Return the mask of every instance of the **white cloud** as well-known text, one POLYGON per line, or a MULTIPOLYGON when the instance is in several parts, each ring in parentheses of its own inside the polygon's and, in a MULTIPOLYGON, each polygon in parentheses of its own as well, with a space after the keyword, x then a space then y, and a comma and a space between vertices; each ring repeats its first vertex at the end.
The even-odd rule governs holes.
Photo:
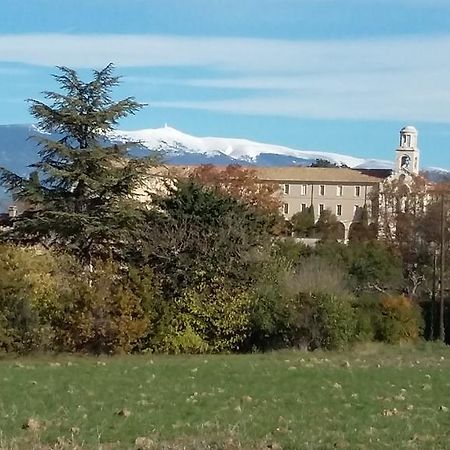
POLYGON ((180 108, 197 108, 224 112, 301 117, 416 120, 441 122, 450 120, 450 59, 446 57, 450 52, 450 35, 397 37, 378 39, 331 40, 307 41, 237 38, 140 35, 79 35, 34 34, 28 35, 0 35, 0 62, 14 62, 43 66, 66 65, 73 67, 101 67, 112 61, 120 67, 177 67, 179 72, 168 79, 129 77, 129 82, 174 83, 221 92, 225 90, 239 89, 244 92, 231 99, 210 101, 149 101, 154 106, 180 108), (186 79, 185 67, 198 68, 199 77, 186 79), (219 78, 205 78, 203 68, 212 69, 219 78))
POLYGON ((345 72, 350 69, 359 70, 403 69, 445 65, 450 68, 450 61, 442 56, 450 53, 450 35, 431 37, 417 37, 370 40, 335 40, 303 41, 241 38, 200 37, 145 35, 84 35, 32 34, 28 35, 0 35, 0 62, 17 62, 45 66, 66 65, 74 67, 100 67, 112 61, 119 66, 139 67, 170 66, 205 66, 225 70, 241 72, 283 73, 312 73, 330 70, 339 73, 345 72))

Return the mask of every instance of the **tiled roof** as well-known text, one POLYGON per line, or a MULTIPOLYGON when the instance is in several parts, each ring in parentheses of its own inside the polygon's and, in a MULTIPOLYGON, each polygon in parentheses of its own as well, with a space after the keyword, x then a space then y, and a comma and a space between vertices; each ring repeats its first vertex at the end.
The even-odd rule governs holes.
MULTIPOLYGON (((266 181, 281 182, 313 182, 321 183, 325 182, 334 183, 349 183, 376 184, 380 182, 380 177, 371 176, 367 175, 356 169, 342 168, 323 168, 295 166, 272 167, 243 166, 244 168, 254 170, 259 179, 266 181)), ((173 173, 182 173, 186 174, 198 167, 198 165, 168 165, 167 169, 173 173)), ((225 169, 226 166, 215 166, 219 169, 225 169)))
POLYGON ((379 183, 381 179, 364 174, 356 170, 345 168, 323 168, 309 167, 289 166, 287 167, 258 167, 256 170, 258 177, 264 180, 271 181, 311 182, 324 183, 351 183, 372 184, 379 183))

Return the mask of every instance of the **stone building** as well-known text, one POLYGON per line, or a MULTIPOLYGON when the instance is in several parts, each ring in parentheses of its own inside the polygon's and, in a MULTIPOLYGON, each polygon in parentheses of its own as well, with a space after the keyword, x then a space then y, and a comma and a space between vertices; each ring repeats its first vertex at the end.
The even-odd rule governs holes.
POLYGON ((346 168, 325 168, 297 167, 257 168, 257 175, 262 181, 279 183, 283 215, 289 219, 295 214, 313 206, 315 219, 318 219, 323 211, 327 209, 333 213, 342 224, 345 231, 343 238, 347 240, 351 225, 361 219, 362 208, 372 211, 371 193, 374 189, 378 189, 381 179, 377 177, 368 175, 359 171, 346 168))
POLYGON ((261 167, 256 169, 259 178, 264 181, 278 183, 280 187, 280 195, 282 203, 282 212, 287 219, 291 218, 295 214, 313 205, 316 221, 325 209, 329 209, 343 226, 343 239, 347 241, 352 224, 359 221, 361 217, 362 208, 366 208, 372 221, 378 221, 383 193, 383 183, 392 183, 392 180, 403 180, 406 185, 413 183, 419 174, 419 159, 420 153, 417 144, 418 131, 412 126, 406 126, 400 130, 400 141, 396 151, 394 170, 331 168, 319 168, 294 166, 286 167, 261 167))

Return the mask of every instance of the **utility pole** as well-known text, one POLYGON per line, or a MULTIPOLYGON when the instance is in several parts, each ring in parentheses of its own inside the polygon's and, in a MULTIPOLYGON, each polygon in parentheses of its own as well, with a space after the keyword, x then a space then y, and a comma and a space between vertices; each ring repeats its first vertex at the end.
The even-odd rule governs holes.
POLYGON ((445 204, 445 195, 442 191, 441 196, 441 211, 440 248, 440 300, 439 323, 439 339, 443 342, 445 342, 445 323, 444 318, 445 314, 444 291, 444 283, 445 249, 445 228, 446 223, 445 204))
POLYGON ((434 341, 436 336, 435 332, 436 310, 436 292, 437 258, 437 244, 432 241, 431 246, 433 254, 433 267, 432 290, 431 302, 430 321, 430 337, 429 335, 430 340, 434 341))

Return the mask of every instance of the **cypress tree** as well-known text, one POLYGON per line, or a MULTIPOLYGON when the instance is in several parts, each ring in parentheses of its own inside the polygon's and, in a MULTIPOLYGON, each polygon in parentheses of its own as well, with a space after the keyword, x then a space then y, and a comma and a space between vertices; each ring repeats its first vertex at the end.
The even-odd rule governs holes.
POLYGON ((123 117, 134 113, 144 106, 130 97, 117 101, 112 100, 111 92, 119 83, 119 77, 113 75, 114 68, 112 64, 99 71, 93 71, 92 81, 83 82, 75 71, 66 67, 58 67, 60 73, 54 76, 60 87, 60 92, 43 92, 49 104, 36 100, 29 100, 31 115, 36 118, 39 129, 47 133, 46 137, 38 137, 39 161, 31 165, 32 173, 31 177, 22 177, 4 168, 0 168, 0 183, 12 194, 14 199, 27 205, 27 210, 16 219, 13 228, 3 236, 4 239, 21 243, 42 244, 46 246, 71 250, 84 264, 90 264, 93 258, 120 257, 124 246, 132 243, 135 229, 139 224, 144 206, 133 194, 142 184, 155 162, 152 157, 136 159, 129 155, 130 147, 137 144, 132 142, 110 143, 108 135, 123 117))

